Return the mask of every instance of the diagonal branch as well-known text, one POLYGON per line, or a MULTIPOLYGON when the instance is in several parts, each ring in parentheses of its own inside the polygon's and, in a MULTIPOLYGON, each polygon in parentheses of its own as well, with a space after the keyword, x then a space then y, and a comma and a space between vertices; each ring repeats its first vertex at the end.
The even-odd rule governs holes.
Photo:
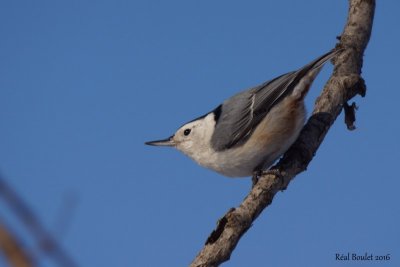
MULTIPOLYGON (((223 262, 227 261, 242 236, 251 226, 254 221, 259 215, 272 201, 276 193, 285 189, 293 178, 299 173, 305 171, 331 126, 341 112, 344 105, 352 98, 358 94, 365 97, 366 87, 364 81, 360 75, 363 62, 363 54, 371 35, 375 5, 375 0, 349 0, 349 8, 347 21, 343 32, 339 39, 337 46, 345 49, 334 61, 334 71, 317 100, 312 114, 294 145, 288 150, 280 161, 262 176, 239 207, 230 209, 219 221, 216 229, 212 232, 205 245, 190 265, 192 267, 210 267, 217 266, 223 262)), ((356 118, 352 118, 350 125, 356 118)), ((346 122, 350 119, 346 118, 346 122)))
POLYGON ((42 251, 54 259, 55 262, 57 262, 58 266, 67 267, 76 267, 77 265, 74 261, 61 247, 45 228, 44 228, 39 219, 30 208, 24 201, 6 182, 4 178, 0 174, 0 196, 4 199, 5 203, 9 205, 11 209, 16 215, 18 218, 26 227, 37 241, 38 244, 42 251))
POLYGON ((23 246, 14 233, 9 229, 0 221, 0 249, 10 265, 14 267, 30 267, 37 266, 33 258, 23 246))

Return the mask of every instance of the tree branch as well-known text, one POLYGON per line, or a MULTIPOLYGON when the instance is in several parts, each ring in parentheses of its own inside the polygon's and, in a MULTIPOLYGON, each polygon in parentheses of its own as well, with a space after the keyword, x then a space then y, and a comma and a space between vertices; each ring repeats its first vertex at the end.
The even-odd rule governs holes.
POLYGON ((76 267, 77 265, 74 261, 61 247, 45 228, 44 228, 39 219, 29 207, 23 200, 6 182, 4 178, 0 174, 0 196, 4 199, 5 203, 9 205, 11 209, 19 219, 33 235, 42 251, 51 257, 57 262, 59 266, 66 267, 76 267))
MULTIPOLYGON (((216 228, 207 240, 205 245, 190 265, 192 267, 210 267, 217 266, 223 262, 229 260, 231 254, 242 236, 251 226, 254 221, 265 208, 272 202, 273 198, 278 191, 285 190, 292 179, 299 173, 305 171, 331 126, 348 100, 359 94, 365 97, 366 89, 364 81, 361 77, 362 60, 364 51, 368 43, 371 34, 375 5, 375 0, 349 0, 349 8, 347 21, 343 32, 339 39, 338 47, 345 49, 334 61, 334 71, 317 100, 312 114, 295 143, 285 154, 281 160, 261 177, 258 182, 243 201, 239 207, 230 209, 219 221, 216 228)), ((355 120, 354 107, 350 115, 346 112, 346 122, 351 122, 350 127, 355 120)))
POLYGON ((9 262, 10 266, 17 267, 28 267, 37 266, 34 264, 33 257, 26 252, 23 247, 17 239, 15 235, 0 221, 0 249, 3 253, 9 262))

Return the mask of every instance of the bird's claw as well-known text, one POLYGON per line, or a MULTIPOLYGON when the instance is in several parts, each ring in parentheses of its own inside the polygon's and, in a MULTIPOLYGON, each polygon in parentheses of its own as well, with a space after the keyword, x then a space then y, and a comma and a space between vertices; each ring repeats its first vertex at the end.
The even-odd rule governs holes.
MULTIPOLYGON (((267 170, 258 170, 253 172, 252 181, 252 189, 256 185, 261 177, 262 176, 270 174, 275 176, 279 179, 280 179, 283 184, 284 181, 283 176, 279 170, 277 169, 269 169, 267 170)), ((282 191, 286 189, 285 187, 282 191)))

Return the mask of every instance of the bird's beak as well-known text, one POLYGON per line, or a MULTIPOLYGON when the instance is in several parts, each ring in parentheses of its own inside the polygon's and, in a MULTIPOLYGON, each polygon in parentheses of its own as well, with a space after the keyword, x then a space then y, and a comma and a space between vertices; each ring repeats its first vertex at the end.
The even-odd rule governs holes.
POLYGON ((145 142, 146 145, 159 146, 175 146, 176 144, 177 143, 173 140, 173 136, 170 137, 166 139, 154 141, 145 142))

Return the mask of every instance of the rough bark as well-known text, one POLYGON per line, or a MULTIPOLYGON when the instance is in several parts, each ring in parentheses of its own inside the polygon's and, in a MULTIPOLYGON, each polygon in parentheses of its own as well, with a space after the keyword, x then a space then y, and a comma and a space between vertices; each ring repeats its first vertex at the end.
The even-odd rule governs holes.
POLYGON ((305 171, 331 126, 345 106, 345 121, 349 129, 354 129, 355 114, 356 104, 347 105, 347 101, 358 94, 365 97, 366 89, 364 81, 360 75, 363 62, 363 54, 369 40, 372 28, 375 6, 375 0, 349 0, 349 8, 347 20, 343 33, 338 38, 339 42, 337 46, 344 49, 334 60, 334 71, 317 100, 312 114, 294 145, 288 150, 280 161, 267 172, 261 176, 257 183, 243 201, 238 208, 232 208, 219 220, 216 228, 208 238, 205 245, 190 265, 192 267, 206 267, 218 266, 229 259, 232 252, 243 234, 248 230, 259 215, 272 201, 276 193, 285 189, 293 178, 299 173, 305 171))

